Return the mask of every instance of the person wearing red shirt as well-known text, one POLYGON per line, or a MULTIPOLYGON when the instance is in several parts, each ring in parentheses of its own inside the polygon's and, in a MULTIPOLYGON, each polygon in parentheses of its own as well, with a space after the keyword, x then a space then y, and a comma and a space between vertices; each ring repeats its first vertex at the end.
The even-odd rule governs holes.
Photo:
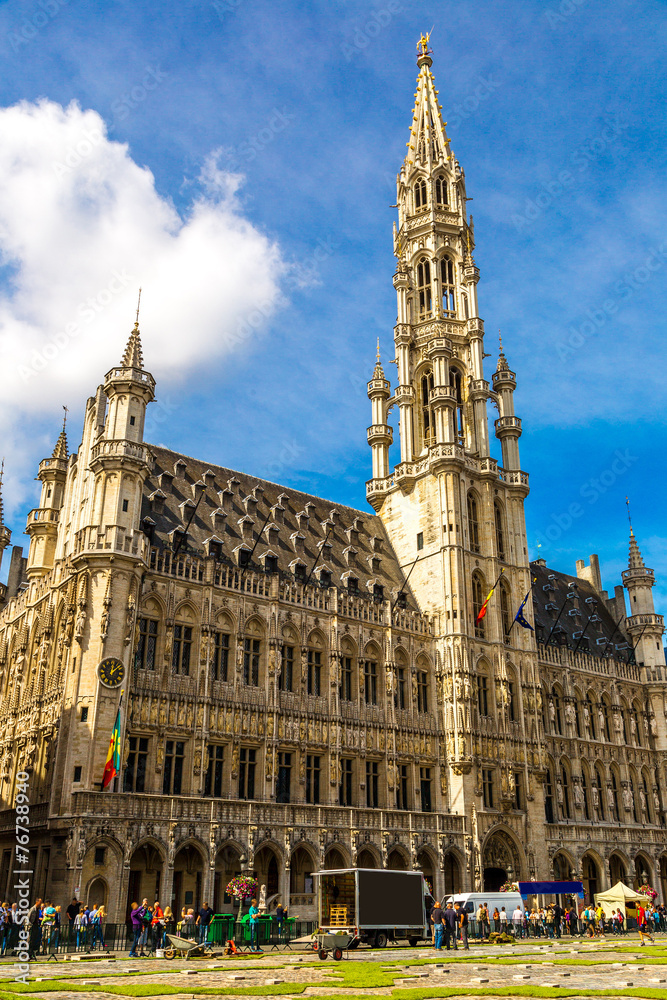
POLYGON ((645 946, 644 936, 647 935, 653 944, 655 942, 647 923, 645 910, 641 903, 639 903, 636 908, 638 929, 640 938, 641 946, 645 946))

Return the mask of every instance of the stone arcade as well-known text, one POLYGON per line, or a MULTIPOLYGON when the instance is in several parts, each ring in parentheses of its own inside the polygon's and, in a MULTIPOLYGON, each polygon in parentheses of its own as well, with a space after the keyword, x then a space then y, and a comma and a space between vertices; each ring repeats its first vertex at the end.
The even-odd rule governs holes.
MULTIPOLYGON (((644 566, 634 535, 623 587, 604 593, 595 556, 572 577, 528 561, 523 507, 529 481, 518 460, 521 423, 512 406, 516 379, 502 351, 491 384, 485 380, 472 221, 468 216, 464 173, 451 151, 423 38, 408 151, 398 176, 396 386, 393 390, 379 360, 370 380, 372 473, 366 492, 374 513, 362 512, 143 442, 144 417, 156 386, 143 361, 138 322, 122 358, 87 402, 81 445, 70 456, 64 431, 39 469, 41 504, 28 515, 29 555, 15 548, 0 611, 0 894, 11 895, 16 772, 30 773, 34 890, 65 904, 78 887, 83 899, 106 902, 111 920, 124 920, 130 900, 146 895, 176 909, 210 900, 216 911, 232 908, 224 886, 240 870, 254 869, 272 907, 278 893, 304 918, 315 915, 311 873, 323 866, 422 868, 439 896, 456 888, 492 888, 516 878, 581 877, 590 893, 615 881, 650 880, 667 893, 665 664, 662 646, 663 620, 653 609, 653 572, 644 566), (102 791, 100 778, 123 686, 123 768, 114 788, 102 791), (502 466, 489 455, 488 402, 496 406, 502 466), (108 657, 123 662, 123 685, 101 682, 98 667, 108 657), (399 415, 400 463, 389 468, 390 409, 399 415), (514 613, 535 580, 525 613, 537 632, 514 626, 514 613), (485 618, 475 622, 487 593, 500 577, 485 618)), ((0 509, 0 556, 11 540, 0 509)))

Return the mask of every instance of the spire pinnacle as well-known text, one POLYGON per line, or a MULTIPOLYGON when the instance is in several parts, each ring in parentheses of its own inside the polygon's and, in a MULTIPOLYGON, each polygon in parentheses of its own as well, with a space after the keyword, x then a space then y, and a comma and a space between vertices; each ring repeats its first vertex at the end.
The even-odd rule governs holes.
POLYGON ((410 136, 407 146, 406 167, 422 166, 429 168, 439 162, 444 163, 451 159, 449 151, 449 140, 445 132, 445 126, 441 114, 442 107, 438 102, 438 94, 431 71, 432 59, 429 47, 430 32, 421 35, 417 47, 417 61, 419 68, 410 136))
POLYGON ((63 404, 64 416, 62 429, 58 438, 52 454, 52 458, 59 459, 68 459, 68 447, 66 433, 66 423, 68 411, 68 407, 63 404))
POLYGON ((630 526, 629 555, 628 566, 630 570, 637 569, 644 569, 645 565, 635 537, 632 525, 630 526))
POLYGON ((376 379, 384 379, 385 377, 380 358, 380 340, 378 336, 377 340, 376 357, 376 364, 374 369, 373 378, 376 379))
POLYGON ((125 367, 143 369, 143 358, 139 327, 139 313, 141 294, 141 289, 140 287, 135 323, 129 338, 121 363, 125 367))
POLYGON ((500 328, 498 332, 499 336, 499 355, 497 367, 497 371, 509 371, 509 366, 506 357, 503 351, 502 338, 500 328))
POLYGON ((2 489, 1 489, 4 476, 4 466, 5 460, 3 456, 0 466, 0 526, 4 525, 3 524, 3 508, 2 493, 2 489))

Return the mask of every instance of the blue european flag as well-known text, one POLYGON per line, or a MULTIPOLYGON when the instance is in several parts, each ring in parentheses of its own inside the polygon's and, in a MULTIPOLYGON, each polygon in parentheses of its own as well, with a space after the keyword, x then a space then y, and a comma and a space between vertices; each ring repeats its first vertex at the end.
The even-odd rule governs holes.
POLYGON ((529 590, 525 596, 518 610, 514 620, 519 623, 522 627, 526 628, 534 632, 533 628, 525 618, 523 614, 523 610, 530 595, 531 591, 529 590))

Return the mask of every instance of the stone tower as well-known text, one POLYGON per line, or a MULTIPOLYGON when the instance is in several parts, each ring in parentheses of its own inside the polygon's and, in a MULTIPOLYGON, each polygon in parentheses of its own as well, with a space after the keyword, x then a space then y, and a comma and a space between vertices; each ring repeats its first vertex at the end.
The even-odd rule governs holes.
POLYGON ((667 675, 662 638, 664 631, 663 616, 655 613, 652 589, 655 583, 654 571, 645 565, 631 526, 630 532, 628 569, 622 572, 624 586, 628 591, 629 611, 626 627, 635 651, 636 662, 642 667, 647 690, 647 728, 656 741, 656 748, 663 749, 667 748, 667 738, 664 728, 664 710, 667 693, 667 675))
POLYGON ((30 546, 27 564, 27 573, 30 580, 40 577, 53 568, 57 542, 60 513, 63 504, 68 462, 68 447, 64 420, 63 427, 51 456, 41 461, 39 466, 38 477, 42 484, 40 506, 29 513, 27 521, 26 532, 30 538, 30 546))
POLYGON ((65 804, 74 791, 99 788, 109 740, 121 692, 103 687, 98 680, 98 665, 109 656, 122 661, 128 678, 141 576, 145 571, 148 542, 140 526, 142 489, 150 467, 150 451, 142 441, 146 407, 154 397, 154 378, 144 370, 138 318, 119 365, 107 372, 104 382, 87 402, 81 446, 71 460, 60 518, 68 530, 59 531, 55 559, 68 560, 75 574, 68 593, 71 641, 61 730, 60 751, 56 765, 56 785, 65 804), (80 725, 84 707, 86 726, 80 725))
POLYGON ((528 492, 528 476, 520 470, 518 441, 522 422, 514 415, 513 394, 517 380, 501 350, 492 389, 483 374, 484 326, 478 308, 473 222, 468 216, 465 175, 451 150, 432 73, 427 39, 421 39, 417 61, 419 72, 407 154, 397 179, 398 226, 394 230, 394 248, 398 263, 394 279, 398 303, 395 343, 398 384, 393 396, 379 361, 367 389, 373 412, 368 438, 373 451, 373 477, 367 484, 367 497, 383 521, 417 601, 438 623, 440 661, 436 666, 442 698, 443 724, 451 773, 450 805, 453 811, 469 811, 486 782, 485 800, 514 808, 517 784, 532 789, 533 781, 524 763, 534 759, 507 739, 517 717, 517 690, 535 691, 525 697, 524 710, 531 705, 524 729, 539 759, 539 706, 534 635, 514 623, 514 614, 530 585, 523 504, 528 492), (481 740, 492 688, 502 719, 500 752, 481 740), (499 409, 494 431, 502 450, 502 467, 490 456, 487 407, 490 400, 499 409), (387 417, 394 406, 399 410, 400 462, 390 470, 391 429, 387 417), (483 603, 496 581, 497 586, 486 616, 477 621, 483 603))

